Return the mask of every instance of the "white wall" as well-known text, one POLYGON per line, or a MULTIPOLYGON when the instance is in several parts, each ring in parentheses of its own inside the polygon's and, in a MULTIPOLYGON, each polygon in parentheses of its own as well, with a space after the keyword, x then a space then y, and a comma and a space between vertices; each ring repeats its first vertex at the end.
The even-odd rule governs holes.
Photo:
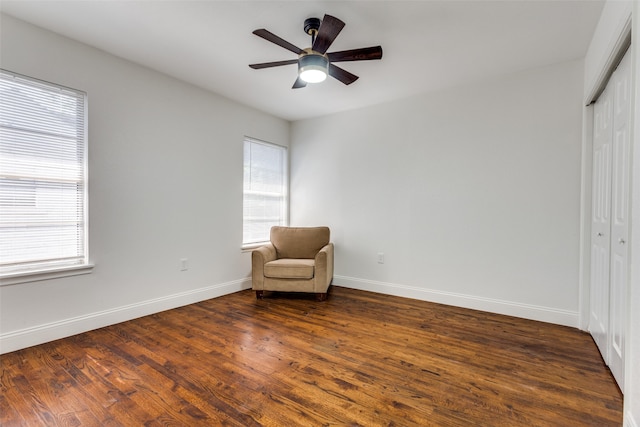
POLYGON ((336 245, 335 284, 446 303, 575 326, 578 322, 578 283, 583 62, 573 61, 477 84, 331 116, 293 123, 291 137, 291 220, 294 225, 328 224, 332 229, 332 239, 336 245), (385 264, 377 263, 377 252, 385 252, 385 264))
POLYGON ((244 134, 288 146, 289 123, 81 44, 6 16, 2 16, 0 60, 5 69, 86 91, 89 99, 89 167, 90 257, 95 266, 93 274, 0 287, 0 351, 5 352, 180 305, 249 287, 250 256, 240 250, 242 235, 242 143, 244 134), (180 258, 189 258, 189 271, 179 272, 180 258))

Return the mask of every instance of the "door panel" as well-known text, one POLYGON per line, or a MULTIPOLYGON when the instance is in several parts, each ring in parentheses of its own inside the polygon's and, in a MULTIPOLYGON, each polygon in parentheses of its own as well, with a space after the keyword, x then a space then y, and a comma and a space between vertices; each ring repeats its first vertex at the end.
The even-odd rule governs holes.
POLYGON ((630 57, 627 53, 611 78, 614 85, 613 108, 612 184, 611 244, 610 311, 610 349, 609 366, 621 389, 624 387, 624 357, 626 318, 626 306, 628 286, 628 268, 629 252, 628 248, 629 226, 630 142, 630 98, 631 92, 630 57))
POLYGON ((609 348, 608 344, 609 318, 610 237, 611 167, 611 139, 612 131, 611 114, 612 106, 610 101, 611 89, 607 87, 594 106, 594 139, 592 199, 592 252, 591 275, 591 296, 589 329, 606 363, 609 364, 609 348))
POLYGON ((630 57, 627 53, 622 60, 594 107, 592 209, 591 297, 589 330, 620 388, 624 390, 624 361, 627 308, 629 253, 627 242, 629 234, 630 134, 631 123, 630 110, 631 86, 630 57))

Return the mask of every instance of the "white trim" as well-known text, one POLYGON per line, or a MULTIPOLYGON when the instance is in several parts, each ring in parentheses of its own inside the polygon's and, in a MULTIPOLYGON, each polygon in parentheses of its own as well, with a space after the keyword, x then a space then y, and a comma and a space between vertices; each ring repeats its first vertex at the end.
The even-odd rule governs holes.
MULTIPOLYGON (((32 230, 29 237, 21 236, 19 244, 9 245, 0 277, 0 285, 13 284, 90 273, 88 239, 89 230, 88 215, 88 94, 84 91, 5 69, 0 69, 4 87, 17 90, 20 95, 7 99, 8 108, 19 112, 14 116, 22 124, 14 123, 9 116, 10 123, 2 125, 8 129, 20 129, 28 135, 42 138, 53 152, 60 147, 61 142, 49 137, 62 129, 60 120, 53 120, 45 129, 55 133, 47 135, 40 126, 43 112, 59 100, 75 101, 68 106, 73 106, 76 115, 67 114, 68 121, 76 132, 68 142, 73 142, 75 149, 82 148, 82 157, 56 157, 42 163, 42 144, 32 144, 31 138, 25 139, 9 137, 9 143, 24 154, 13 159, 10 151, 8 160, 16 162, 16 168, 10 168, 6 172, 11 180, 37 180, 29 188, 36 193, 28 193, 32 201, 14 211, 15 221, 22 222, 23 230, 32 230), (46 197, 52 208, 46 217, 49 222, 43 230, 54 230, 71 220, 77 224, 82 224, 82 233, 72 232, 73 240, 69 237, 63 251, 59 251, 61 243, 52 238, 48 231, 38 230, 42 224, 33 222, 32 213, 40 214, 38 190, 54 183, 67 185, 76 184, 73 194, 78 194, 77 185, 82 185, 81 201, 77 195, 70 198, 54 196, 46 197), (60 210, 72 207, 76 213, 73 218, 62 219, 60 210), (42 252, 25 249, 24 244, 40 244, 42 252), (67 167, 61 167, 57 161, 68 162, 67 167)), ((24 196, 23 190, 8 190, 9 196, 24 196)))
POLYGON ((625 53, 631 42, 631 37, 632 15, 630 10, 624 21, 619 21, 618 37, 612 40, 605 53, 606 57, 601 60, 602 65, 597 76, 591 85, 584 101, 585 105, 589 105, 597 99, 604 89, 610 77, 625 53))
POLYGON ((364 279, 335 275, 333 283, 338 286, 409 298, 437 303, 472 309, 550 323, 574 327, 578 326, 579 317, 577 312, 495 299, 430 289, 412 286, 381 282, 364 279))
POLYGON ((7 274, 0 276, 0 286, 7 286, 24 283, 67 277, 92 273, 94 266, 93 264, 81 265, 69 266, 46 270, 23 271, 21 272, 7 274))
POLYGON ((16 331, 0 334, 0 354, 6 353, 47 342, 115 324, 156 313, 247 289, 251 288, 251 278, 245 278, 203 288, 148 300, 111 309, 62 320, 16 331))
POLYGON ((593 105, 583 108, 583 118, 582 139, 581 156, 580 221, 579 276, 579 329, 587 331, 589 326, 590 314, 591 259, 591 233, 592 211, 592 172, 593 150, 593 105))
POLYGON ((241 249, 243 253, 244 252, 250 252, 256 249, 271 243, 270 241, 267 241, 263 242, 259 242, 242 245, 241 249))
POLYGON ((639 118, 640 110, 640 2, 634 1, 632 11, 632 18, 633 22, 631 54, 632 64, 632 97, 631 116, 633 120, 631 131, 631 147, 632 159, 631 170, 632 174, 630 186, 631 191, 630 216, 630 240, 629 299, 627 307, 627 326, 626 341, 624 393, 625 427, 639 427, 640 417, 640 258, 640 122, 639 118))
MULTIPOLYGON (((261 145, 270 148, 277 148, 282 150, 280 154, 283 156, 282 173, 282 201, 280 209, 279 225, 285 226, 289 224, 290 202, 289 198, 290 182, 289 147, 284 145, 268 142, 245 135, 243 141, 243 169, 246 164, 245 151, 247 143, 251 145, 261 145)), ((263 246, 264 242, 245 242, 245 221, 248 219, 245 216, 245 198, 246 194, 251 193, 262 195, 278 196, 279 193, 266 192, 249 190, 245 190, 247 182, 245 181, 246 173, 243 177, 243 233, 241 246, 242 250, 253 249, 253 245, 263 246)), ((269 234, 267 230, 267 240, 269 234)), ((250 160, 251 165, 253 164, 250 160)))

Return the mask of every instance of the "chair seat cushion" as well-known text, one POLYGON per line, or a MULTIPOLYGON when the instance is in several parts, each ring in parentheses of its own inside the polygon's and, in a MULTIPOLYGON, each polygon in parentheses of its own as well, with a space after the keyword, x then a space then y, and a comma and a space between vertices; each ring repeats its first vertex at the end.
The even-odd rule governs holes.
POLYGON ((284 258, 268 262, 264 266, 264 276, 271 278, 296 279, 312 279, 314 276, 314 259, 296 259, 284 258))

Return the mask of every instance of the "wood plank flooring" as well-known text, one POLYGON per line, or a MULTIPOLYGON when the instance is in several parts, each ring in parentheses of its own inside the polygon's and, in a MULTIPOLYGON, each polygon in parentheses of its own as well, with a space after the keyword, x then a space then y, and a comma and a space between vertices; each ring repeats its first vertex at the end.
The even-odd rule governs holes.
POLYGON ((257 301, 252 291, 244 291, 0 356, 0 422, 1 426, 341 426, 620 426, 622 422, 622 397, 589 335, 576 329, 333 286, 328 301, 316 302, 313 296, 274 294, 257 301))

